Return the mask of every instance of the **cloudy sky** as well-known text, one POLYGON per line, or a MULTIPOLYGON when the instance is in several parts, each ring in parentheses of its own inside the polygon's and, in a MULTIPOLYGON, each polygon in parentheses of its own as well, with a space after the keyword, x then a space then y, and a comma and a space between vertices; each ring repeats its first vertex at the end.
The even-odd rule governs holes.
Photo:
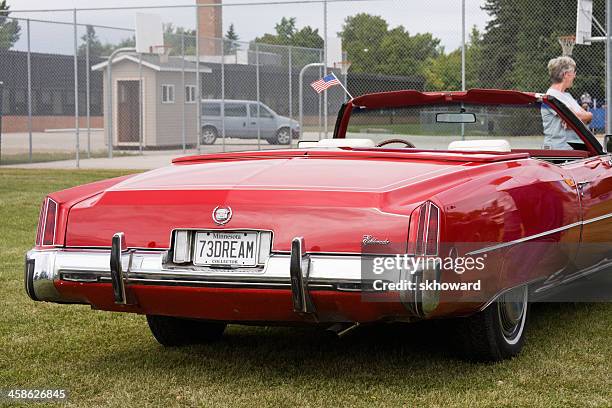
MULTIPOLYGON (((411 33, 431 32, 440 39, 447 50, 454 49, 460 45, 461 33, 461 0, 373 0, 371 1, 332 3, 328 5, 328 31, 330 36, 339 31, 346 17, 360 12, 364 12, 381 16, 393 27, 402 25, 411 33)), ((241 40, 249 40, 266 32, 273 32, 274 24, 284 16, 297 18, 298 27, 309 25, 323 32, 323 6, 319 4, 263 5, 225 7, 223 20, 225 32, 230 23, 234 23, 241 40)), ((165 4, 191 4, 189 0, 172 1, 168 0, 57 0, 7 0, 12 10, 30 10, 51 8, 78 8, 128 6, 147 6, 165 4)), ((72 48, 72 27, 32 22, 31 26, 32 38, 32 50, 40 52, 69 52, 72 48)), ((129 28, 134 28, 134 14, 139 10, 123 10, 119 11, 83 11, 78 13, 79 22, 129 28)), ((145 12, 161 14, 164 22, 171 22, 178 26, 195 27, 195 16, 192 8, 183 9, 152 9, 145 12)), ((480 9, 485 0, 466 0, 466 20, 468 28, 474 25, 483 28, 489 16, 480 9)), ((72 21, 72 12, 16 12, 12 16, 59 21, 72 21)), ((98 29, 98 36, 104 41, 115 41, 128 35, 119 31, 98 29)), ((226 0, 223 4, 260 2, 263 0, 226 0)), ((25 47, 25 34, 17 47, 25 47)))

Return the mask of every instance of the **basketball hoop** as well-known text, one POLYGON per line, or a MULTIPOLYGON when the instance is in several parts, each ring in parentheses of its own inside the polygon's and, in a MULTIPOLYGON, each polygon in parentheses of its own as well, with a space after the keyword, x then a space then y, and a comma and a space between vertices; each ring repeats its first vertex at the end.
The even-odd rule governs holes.
POLYGON ((352 64, 350 61, 348 61, 344 60, 346 61, 335 62, 333 65, 335 69, 340 69, 342 75, 347 75, 349 69, 352 64))
POLYGON ((576 43, 576 37, 572 35, 570 36, 562 36, 558 37, 558 41, 562 48, 562 55, 565 56, 571 56, 573 51, 573 49, 576 43))
POLYGON ((151 54, 155 54, 159 55, 161 64, 162 63, 167 63, 169 59, 169 55, 172 49, 171 47, 167 47, 164 45, 155 45, 149 47, 149 53, 151 54))

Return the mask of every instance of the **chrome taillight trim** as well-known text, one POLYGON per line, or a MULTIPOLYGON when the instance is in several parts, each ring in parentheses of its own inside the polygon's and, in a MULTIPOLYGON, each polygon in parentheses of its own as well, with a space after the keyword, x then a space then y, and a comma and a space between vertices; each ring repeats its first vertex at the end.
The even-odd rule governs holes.
POLYGON ((407 246, 408 250, 408 254, 416 256, 437 256, 439 252, 440 236, 440 228, 441 212, 440 207, 430 201, 426 201, 414 209, 410 215, 407 246), (436 223, 436 250, 428 253, 428 244, 431 212, 433 207, 437 210, 436 223), (409 242, 413 236, 416 242, 409 242), (416 234, 412 233, 413 228, 416 228, 416 234), (421 225, 421 220, 424 219, 423 225, 421 225))
POLYGON ((39 245, 42 246, 54 246, 55 242, 57 227, 57 221, 59 209, 59 205, 56 201, 49 197, 47 197, 45 201, 45 205, 41 238, 39 245), (53 235, 51 243, 46 243, 45 238, 47 227, 47 218, 49 207, 50 202, 53 202, 55 206, 55 211, 53 223, 53 235))
POLYGON ((43 238, 42 237, 42 233, 44 226, 45 217, 47 198, 45 197, 42 202, 40 208, 39 212, 39 216, 36 234, 35 243, 36 246, 41 246, 43 238))
POLYGON ((428 217, 427 219, 428 223, 427 232, 427 236, 424 242, 425 247, 424 250, 426 256, 437 256, 439 252, 440 236, 440 208, 430 201, 428 207, 428 217), (435 247, 435 251, 432 253, 428 253, 429 240, 430 224, 429 224, 431 216, 432 208, 436 208, 436 228, 435 247))

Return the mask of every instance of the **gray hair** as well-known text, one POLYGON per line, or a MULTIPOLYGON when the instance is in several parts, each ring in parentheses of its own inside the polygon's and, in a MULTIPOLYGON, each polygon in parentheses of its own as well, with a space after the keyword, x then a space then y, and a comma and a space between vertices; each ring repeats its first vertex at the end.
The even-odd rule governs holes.
POLYGON ((561 56, 550 60, 547 67, 549 72, 550 78, 553 83, 559 83, 563 81, 564 74, 567 72, 571 72, 576 70, 576 63, 571 57, 565 56, 561 56))

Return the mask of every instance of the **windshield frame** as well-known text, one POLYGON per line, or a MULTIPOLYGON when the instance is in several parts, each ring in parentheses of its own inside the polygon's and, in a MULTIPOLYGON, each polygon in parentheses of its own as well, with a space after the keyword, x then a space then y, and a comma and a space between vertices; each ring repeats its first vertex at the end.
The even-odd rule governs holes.
POLYGON ((423 92, 412 90, 367 94, 350 100, 341 106, 338 115, 334 132, 333 138, 345 138, 352 112, 354 107, 373 109, 405 107, 431 106, 459 102, 463 102, 472 104, 491 105, 526 106, 534 103, 541 103, 545 104, 555 111, 561 118, 565 120, 584 143, 590 155, 601 155, 606 154, 599 142, 583 122, 578 119, 575 114, 554 96, 516 91, 476 89, 463 92, 423 92))

